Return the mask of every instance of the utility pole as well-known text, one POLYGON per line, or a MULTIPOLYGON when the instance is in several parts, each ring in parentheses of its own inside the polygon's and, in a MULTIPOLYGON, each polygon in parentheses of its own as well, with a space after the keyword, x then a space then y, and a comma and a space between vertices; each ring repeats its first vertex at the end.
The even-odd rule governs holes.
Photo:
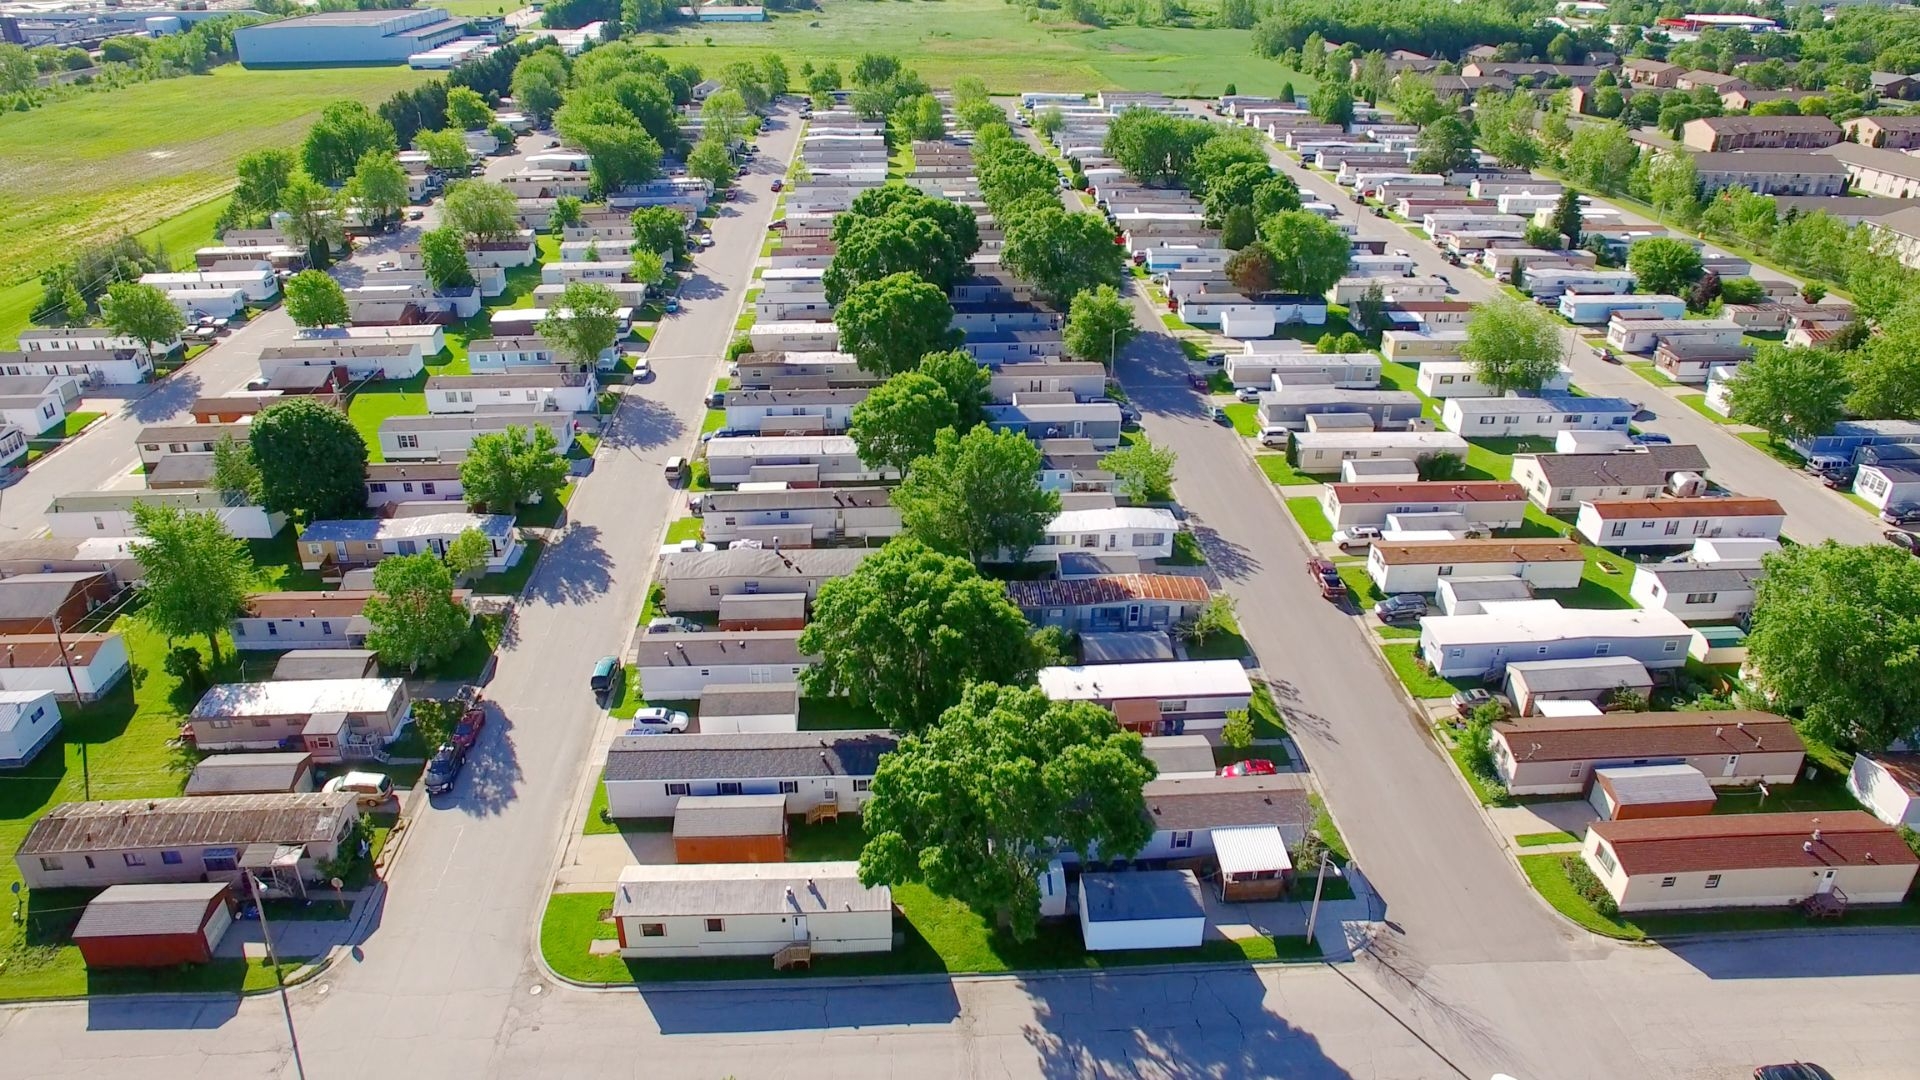
POLYGON ((259 891, 259 883, 251 870, 243 870, 248 884, 248 892, 255 905, 262 929, 262 936, 269 962, 273 969, 287 1027, 298 1080, 306 1080, 295 1026, 284 981, 273 945, 264 903, 259 891))
MULTIPOLYGON (((63 630, 60 617, 56 614, 51 620, 57 647, 62 664, 67 672, 77 706, 82 700, 70 657, 64 643, 63 630)), ((91 802, 90 777, 90 768, 88 754, 88 743, 83 740, 76 740, 79 749, 83 772, 83 798, 91 802)), ((9 661, 13 655, 9 646, 9 661)))
POLYGON ((1310 911, 1306 929, 1306 936, 1310 944, 1317 944, 1315 936, 1318 911, 1320 906, 1326 873, 1329 863, 1328 854, 1323 850, 1320 855, 1314 898, 1310 911))

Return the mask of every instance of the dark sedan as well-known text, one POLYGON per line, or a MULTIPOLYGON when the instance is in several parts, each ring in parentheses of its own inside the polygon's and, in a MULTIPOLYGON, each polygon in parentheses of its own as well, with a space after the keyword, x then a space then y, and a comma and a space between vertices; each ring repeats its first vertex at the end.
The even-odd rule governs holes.
POLYGON ((428 763, 425 772, 425 789, 429 795, 439 795, 452 791, 465 760, 459 748, 451 743, 445 743, 438 749, 428 763))

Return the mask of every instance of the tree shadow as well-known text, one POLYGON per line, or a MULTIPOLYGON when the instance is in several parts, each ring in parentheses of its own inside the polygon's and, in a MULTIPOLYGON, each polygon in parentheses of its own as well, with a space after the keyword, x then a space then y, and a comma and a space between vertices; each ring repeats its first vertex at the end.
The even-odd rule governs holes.
POLYGON ((526 598, 550 604, 584 604, 606 593, 612 583, 612 558, 602 545, 600 531, 596 526, 575 524, 569 527, 549 543, 525 593, 526 598))
POLYGON ((709 276, 705 272, 696 269, 682 283, 677 293, 679 299, 683 302, 714 299, 727 295, 728 290, 725 285, 709 276))
POLYGON ((497 815, 516 798, 518 784, 524 777, 512 734, 513 722, 495 702, 484 703, 489 722, 471 753, 454 790, 434 801, 433 805, 454 809, 475 817, 497 815))
POLYGON ((679 444, 684 438, 687 426, 669 407, 653 397, 629 394, 609 425, 602 430, 601 443, 610 449, 636 452, 679 444))
MULTIPOLYGON (((640 993, 659 1030, 665 1035, 769 1032, 952 1024, 960 1014, 960 1006, 952 985, 947 979, 907 983, 896 981, 869 983, 835 979, 830 985, 785 987, 745 986, 735 989, 680 989, 655 985, 643 986, 640 993)), ((834 961, 859 961, 857 957, 823 957, 823 967, 834 961)), ((764 957, 751 958, 756 967, 766 966, 764 957)), ((844 965, 857 970, 857 962, 844 965)))
POLYGON ((1208 565, 1223 579, 1237 580, 1249 577, 1261 569, 1262 564, 1245 546, 1229 539, 1197 518, 1189 516, 1189 528, 1206 557, 1208 565))
POLYGON ((1041 1075, 1052 1080, 1118 1076, 1199 1077, 1270 1076, 1328 1078, 1352 1076, 1350 1071, 1327 1056, 1318 1038, 1269 1008, 1267 987, 1251 967, 1186 972, 1126 973, 1041 979, 1024 983, 1036 1016, 1022 1033, 1037 1055, 1041 1075))
POLYGON ((129 416, 142 423, 155 423, 172 418, 189 408, 194 401, 203 395, 204 385, 198 373, 187 367, 152 385, 151 392, 131 401, 127 409, 129 416))

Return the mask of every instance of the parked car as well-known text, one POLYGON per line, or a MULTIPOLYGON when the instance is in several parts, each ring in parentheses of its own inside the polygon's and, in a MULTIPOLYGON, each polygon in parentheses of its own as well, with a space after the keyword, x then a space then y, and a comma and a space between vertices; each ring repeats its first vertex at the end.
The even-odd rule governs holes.
POLYGON ((1393 248, 1391 254, 1400 258, 1412 258, 1410 252, 1402 248, 1393 248))
POLYGON ((659 707, 641 708, 633 717, 631 733, 681 733, 686 731, 691 723, 688 713, 659 707))
POLYGON ((1348 551, 1358 548, 1368 548, 1374 542, 1381 538, 1382 532, 1381 527, 1368 525, 1359 525, 1340 530, 1334 533, 1333 540, 1342 551, 1348 551))
POLYGON ((1816 474, 1825 487, 1836 490, 1851 485, 1857 473, 1857 469, 1851 466, 1831 468, 1816 471, 1816 474))
POLYGON ((1811 1063, 1798 1062, 1760 1066, 1753 1071, 1754 1080, 1834 1080, 1833 1075, 1821 1066, 1811 1063))
POLYGON ((1897 547, 1905 550, 1910 554, 1920 556, 1920 538, 1911 533, 1899 530, 1887 530, 1882 534, 1887 541, 1897 547))
POLYGON ((420 209, 412 209, 407 212, 407 220, 414 221, 422 220, 424 216, 424 211, 420 209))
POLYGON ((1482 688, 1472 688, 1454 693, 1451 698, 1451 702, 1458 715, 1464 718, 1486 704, 1499 704, 1490 691, 1482 688))
POLYGON ((1600 351, 1601 357, 1605 362, 1618 365, 1623 363, 1620 357, 1612 349, 1604 349, 1600 351))
POLYGON ((476 701, 467 706, 466 711, 460 714, 460 722, 453 726, 453 734, 447 737, 463 754, 472 749, 473 744, 480 741, 480 733, 487 729, 487 710, 481 707, 480 702, 476 701))
POLYGON ((1664 434, 1652 432, 1636 432, 1629 435, 1630 441, 1642 445, 1670 445, 1672 441, 1671 437, 1664 434))
POLYGON ((681 306, 676 297, 668 297, 663 302, 663 310, 668 314, 676 314, 681 310, 681 306))
POLYGON ((1231 427, 1233 422, 1224 409, 1216 405, 1209 405, 1209 419, 1219 425, 1231 427))
POLYGON ((713 552, 718 550, 717 545, 692 539, 685 539, 677 542, 661 545, 660 554, 667 554, 703 552, 713 552))
POLYGON ((1910 504, 1896 507, 1889 507, 1881 512, 1879 516, 1883 522, 1890 525, 1901 526, 1920 523, 1920 506, 1910 504))
POLYGON ((1340 577, 1337 569, 1331 561, 1315 557, 1307 560, 1306 565, 1307 572, 1315 581, 1323 598, 1336 600, 1344 598, 1348 592, 1346 584, 1340 577))
POLYGON ((644 357, 636 356, 630 358, 632 369, 632 380, 636 382, 645 382, 650 381, 653 375, 649 360, 644 357))
POLYGON ((1209 354, 1204 361, 1206 366, 1214 368, 1220 368, 1224 366, 1226 355, 1225 353, 1218 352, 1209 354))
POLYGON ((723 201, 737 201, 738 195, 737 189, 729 188, 724 192, 723 201))
POLYGON ((1190 373, 1187 377, 1187 382, 1190 387, 1204 392, 1209 389, 1209 381, 1205 375, 1196 372, 1190 373))
POLYGON ((1261 392, 1258 388, 1252 387, 1245 387, 1236 389, 1235 396, 1238 401, 1250 403, 1258 401, 1261 392))
POLYGON ((1422 617, 1427 613, 1428 605, 1426 598, 1418 594, 1396 594, 1376 603, 1372 610, 1373 614, 1383 622, 1399 622, 1408 621, 1422 617))
POLYGON ((645 630, 646 635, 702 632, 703 627, 692 621, 680 616, 663 616, 650 619, 645 630))
POLYGON ((612 656, 603 656, 596 663, 591 673, 589 683, 590 689, 597 699, 604 702, 619 677, 620 667, 618 660, 612 656))
POLYGON ((1277 774, 1278 770, 1274 762, 1267 759, 1248 759, 1219 768, 1217 775, 1224 777, 1264 776, 1277 774))
POLYGON ((393 786, 390 778, 383 774, 355 771, 331 778, 322 787, 324 793, 350 793, 355 795, 362 806, 379 806, 393 797, 393 786))
POLYGON ((424 775, 424 785, 428 795, 439 795, 451 791, 464 762, 464 758, 460 749, 452 743, 445 743, 438 748, 428 763, 424 775))

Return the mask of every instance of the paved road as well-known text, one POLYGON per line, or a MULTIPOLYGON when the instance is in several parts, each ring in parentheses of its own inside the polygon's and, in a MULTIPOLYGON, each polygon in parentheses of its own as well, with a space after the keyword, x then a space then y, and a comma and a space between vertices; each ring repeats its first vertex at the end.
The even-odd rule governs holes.
MULTIPOLYGON (((1624 367, 1608 363, 1569 330, 1572 373, 1576 386, 1597 396, 1619 396, 1643 404, 1656 417, 1638 426, 1700 447, 1708 458, 1712 479, 1738 494, 1776 498, 1788 512, 1787 532, 1802 543, 1830 539, 1852 544, 1879 543, 1882 526, 1857 506, 1803 473, 1788 469, 1720 425, 1708 419, 1624 367)), ((1352 201, 1350 193, 1269 142, 1269 158, 1305 190, 1341 208, 1343 216, 1356 224, 1359 238, 1385 241, 1390 248, 1404 249, 1417 260, 1419 275, 1445 277, 1453 283, 1461 300, 1485 301, 1499 294, 1498 286, 1478 271, 1451 267, 1441 258, 1438 249, 1389 219, 1379 218, 1352 201)), ((1791 280, 1758 266, 1755 276, 1773 280, 1791 280)))

